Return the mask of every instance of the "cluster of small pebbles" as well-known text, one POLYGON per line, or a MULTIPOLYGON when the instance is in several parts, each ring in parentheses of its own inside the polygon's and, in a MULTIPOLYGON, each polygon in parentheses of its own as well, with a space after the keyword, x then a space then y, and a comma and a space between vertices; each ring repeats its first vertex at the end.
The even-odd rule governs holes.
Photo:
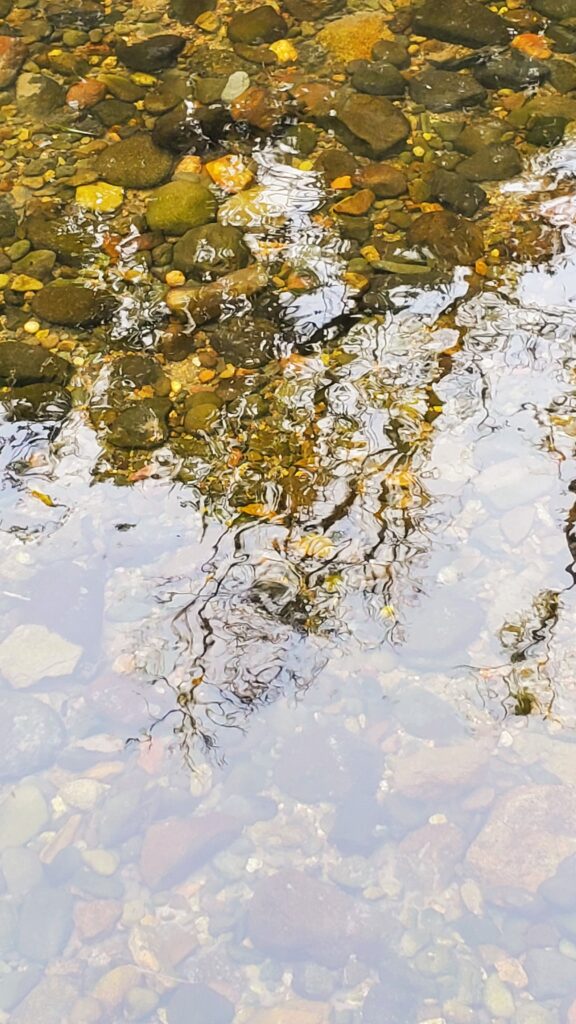
POLYGON ((145 5, 60 0, 3 2, 0 39, 0 281, 5 342, 0 349, 0 398, 7 418, 62 422, 72 408, 82 409, 119 460, 169 444, 182 453, 198 453, 206 433, 229 418, 241 439, 256 410, 267 417, 287 352, 322 346, 339 313, 377 317, 396 307, 398 288, 427 290, 450 279, 454 266, 466 266, 469 289, 490 288, 509 261, 546 256, 551 244, 531 214, 517 210, 515 224, 499 215, 499 186, 519 175, 535 152, 560 143, 576 114, 576 6, 573 0, 513 0, 499 8, 474 0, 427 0, 423 3, 292 0, 242 9, 212 0, 183 0, 145 5), (298 245, 290 193, 282 194, 282 171, 298 176, 310 196, 306 222, 339 258, 334 271, 343 295, 312 334, 286 312, 308 295, 322 308, 325 304, 317 269, 298 245), (279 173, 275 202, 261 170, 268 159, 279 173))

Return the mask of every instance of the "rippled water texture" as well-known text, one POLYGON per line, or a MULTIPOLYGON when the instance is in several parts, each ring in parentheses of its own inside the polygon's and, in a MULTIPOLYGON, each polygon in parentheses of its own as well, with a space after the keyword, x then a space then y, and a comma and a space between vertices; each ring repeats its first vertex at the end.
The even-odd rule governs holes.
POLYGON ((511 1, 496 12, 453 0, 457 28, 438 27, 429 5, 290 0, 256 29, 232 19, 243 9, 205 0, 165 4, 0 0, 0 190, 2 329, 0 348, 0 1021, 21 1024, 435 1024, 573 1024, 576 1020, 576 597, 576 357, 576 64, 576 10, 570 0, 511 1), (481 145, 458 148, 459 133, 479 130, 484 145, 505 147, 508 171, 488 180, 464 166, 481 145), (151 60, 125 47, 159 33, 171 33, 151 60), (110 148, 137 139, 119 171, 110 148), (401 110, 409 120, 385 146, 401 110), (447 99, 456 77, 466 99, 447 99))

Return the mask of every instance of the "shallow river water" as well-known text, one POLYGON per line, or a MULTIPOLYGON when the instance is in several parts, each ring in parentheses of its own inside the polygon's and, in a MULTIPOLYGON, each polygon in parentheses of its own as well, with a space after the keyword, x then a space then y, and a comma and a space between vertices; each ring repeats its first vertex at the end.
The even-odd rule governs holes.
POLYGON ((202 0, 120 3, 0 0, 0 283, 2 287, 0 378, 0 1021, 23 1024, 490 1024, 573 1024, 576 1020, 576 389, 576 9, 571 0, 512 1, 492 8, 466 0, 420 4, 292 0, 246 20, 249 8, 202 0))

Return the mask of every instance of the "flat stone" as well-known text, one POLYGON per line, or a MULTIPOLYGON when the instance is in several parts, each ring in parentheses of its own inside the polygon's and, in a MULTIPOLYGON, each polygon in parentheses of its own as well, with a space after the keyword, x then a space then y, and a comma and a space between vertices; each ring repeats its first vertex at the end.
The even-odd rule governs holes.
POLYGON ((0 805, 0 852, 12 847, 23 846, 37 835, 45 826, 49 817, 48 806, 42 793, 33 783, 24 783, 10 790, 0 805))
POLYGON ((469 848, 466 860, 480 882, 490 890, 490 898, 501 905, 527 903, 543 883, 554 876, 563 860, 576 851, 576 788, 560 785, 526 785, 517 787, 498 799, 487 822, 469 848))
POLYGON ((348 14, 330 22, 318 33, 316 40, 333 57, 343 63, 348 63, 354 60, 367 60, 371 58, 374 46, 384 37, 391 38, 387 25, 387 19, 381 12, 371 11, 361 11, 356 13, 348 14))
POLYGON ((411 798, 430 799, 464 788, 480 775, 485 768, 493 748, 491 740, 469 740, 441 747, 423 745, 419 748, 390 758, 388 763, 392 773, 395 791, 411 798))
POLYGON ((166 1006, 166 1015, 168 1024, 230 1024, 234 1016, 235 1009, 233 1004, 224 996, 207 985, 202 983, 196 984, 180 984, 169 995, 166 1006))
POLYGON ((149 37, 143 41, 131 44, 127 44, 120 40, 116 47, 116 53, 119 60, 125 65, 133 70, 143 72, 155 72, 169 67, 176 62, 178 56, 184 48, 186 41, 182 36, 167 33, 149 37))
POLYGON ((523 166, 522 159, 518 151, 514 146, 504 143, 495 143, 484 147, 458 164, 458 172, 471 181, 490 181, 509 180, 522 172, 523 166))
POLYGON ((240 823, 226 815, 213 813, 203 816, 197 816, 190 820, 168 819, 151 825, 145 835, 141 853, 140 868, 144 882, 153 889, 169 887, 186 878, 217 852, 230 844, 240 830, 240 823))
POLYGON ((0 644, 0 670, 13 687, 17 689, 28 687, 46 678, 67 676, 73 673, 82 654, 82 648, 40 625, 30 624, 22 624, 14 629, 10 635, 0 644))
POLYGON ((486 46, 505 46, 510 40, 511 34, 504 20, 483 4, 472 0, 429 0, 416 12, 413 29, 417 34, 444 41, 461 44, 474 48, 486 46))
POLYGON ((410 133, 410 124, 404 116, 390 100, 380 96, 372 96, 356 93, 349 93, 341 98, 337 105, 337 118, 353 135, 367 143, 375 156, 382 155, 391 150, 407 139, 410 133))
POLYGON ((36 315, 49 323, 65 326, 86 327, 110 320, 116 307, 114 299, 105 291, 96 291, 84 285, 58 281, 47 285, 40 291, 36 293, 31 301, 31 308, 36 315))
POLYGON ((333 884, 324 882, 301 871, 286 869, 259 881, 247 911, 247 934, 256 947, 267 954, 283 960, 299 960, 307 958, 329 967, 341 967, 352 953, 361 956, 381 946, 387 927, 384 917, 373 907, 360 904, 333 884))
POLYGON ((77 992, 73 985, 63 976, 55 975, 48 975, 41 980, 37 986, 31 990, 13 1012, 11 1018, 11 1024, 43 1024, 60 1024, 64 1021, 70 1019, 69 1014, 77 996, 77 992))
POLYGON ((57 957, 63 950, 67 943, 72 930, 72 897, 65 891, 42 885, 31 890, 25 897, 21 907, 18 928, 18 947, 22 955, 33 961, 48 963, 57 957))
POLYGON ((285 37, 288 31, 288 24, 272 5, 263 5, 246 12, 241 12, 233 16, 228 25, 228 37, 233 43, 250 44, 271 43, 285 37))
POLYGON ((458 73, 449 71, 428 70, 421 73, 410 79, 409 84, 410 94, 415 102, 434 112, 443 112, 477 105, 483 102, 486 97, 486 91, 469 72, 458 73))

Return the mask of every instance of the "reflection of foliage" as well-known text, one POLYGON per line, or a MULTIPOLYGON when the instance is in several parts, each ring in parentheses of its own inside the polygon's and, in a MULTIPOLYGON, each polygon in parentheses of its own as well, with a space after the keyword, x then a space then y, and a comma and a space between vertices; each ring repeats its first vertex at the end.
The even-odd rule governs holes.
POLYGON ((499 702, 507 715, 528 716, 536 712, 549 717, 552 713, 555 697, 555 691, 548 674, 549 649, 560 612, 560 596, 557 590, 543 590, 535 596, 528 611, 515 622, 508 621, 503 624, 499 632, 500 641, 507 654, 507 663, 503 666, 482 672, 483 690, 487 697, 499 702))

